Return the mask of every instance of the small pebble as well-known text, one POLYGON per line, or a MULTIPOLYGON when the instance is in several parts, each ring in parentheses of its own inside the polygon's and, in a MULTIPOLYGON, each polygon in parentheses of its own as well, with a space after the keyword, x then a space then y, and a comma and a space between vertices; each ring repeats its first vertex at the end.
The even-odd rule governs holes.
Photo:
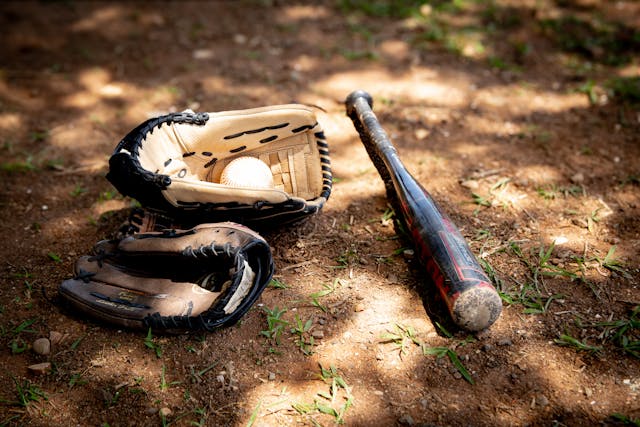
POLYGON ((542 395, 539 395, 536 399, 536 401, 539 406, 544 407, 548 405, 549 403, 549 401, 546 396, 542 395))
POLYGON ((172 413, 171 409, 167 407, 164 407, 160 409, 159 414, 164 417, 170 416, 172 413))
POLYGON ((50 354, 51 348, 51 344, 48 338, 39 338, 34 341, 32 345, 33 351, 41 355, 46 355, 50 354))
POLYGON ((364 311, 366 307, 365 306, 363 303, 357 303, 354 308, 355 313, 356 312, 360 312, 364 311))
POLYGON ((50 371, 51 367, 51 363, 49 362, 43 362, 45 363, 40 363, 28 366, 28 370, 35 373, 40 374, 44 374, 50 371))
POLYGON ((572 183, 577 184, 584 182, 584 174, 580 172, 578 172, 571 177, 570 180, 572 183))
POLYGON ((49 336, 50 343, 54 346, 60 343, 62 343, 61 342, 63 338, 63 334, 59 332, 55 331, 50 331, 49 336))
POLYGON ((403 256, 406 260, 410 260, 414 258, 415 254, 414 250, 412 249, 407 249, 403 251, 403 256))
POLYGON ((276 374, 272 372, 269 372, 268 378, 270 381, 274 381, 276 378, 276 374))
POLYGON ((404 414, 406 415, 401 416, 399 420, 397 421, 402 425, 406 425, 411 426, 415 425, 415 422, 413 418, 408 414, 404 414))
POLYGON ((513 345, 512 341, 509 339, 505 339, 498 341, 497 345, 500 346, 509 346, 513 345))
POLYGON ((464 187, 469 189, 474 190, 479 188, 479 184, 478 181, 472 180, 468 180, 466 181, 462 181, 460 185, 464 187))
POLYGON ((324 334, 323 330, 315 330, 310 334, 316 339, 320 339, 324 338, 324 334))

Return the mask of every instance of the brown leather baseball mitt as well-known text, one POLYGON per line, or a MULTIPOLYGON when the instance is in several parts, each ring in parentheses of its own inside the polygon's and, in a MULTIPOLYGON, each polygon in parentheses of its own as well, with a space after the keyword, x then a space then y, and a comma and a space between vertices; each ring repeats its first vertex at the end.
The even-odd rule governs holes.
POLYGON ((186 224, 233 221, 261 229, 297 220, 319 211, 328 199, 331 191, 332 181, 328 146, 322 129, 316 118, 313 108, 299 104, 286 104, 251 109, 210 113, 180 112, 150 119, 140 124, 120 141, 110 159, 107 179, 123 194, 137 199, 143 207, 157 211, 186 224), (244 178, 225 180, 225 170, 231 163, 241 158, 250 159, 247 175, 263 168, 268 177, 259 182, 251 181, 240 184, 244 178))
POLYGON ((80 257, 75 266, 75 278, 64 281, 59 287, 59 294, 76 309, 97 319, 121 326, 175 332, 194 330, 211 330, 236 323, 252 306, 271 279, 273 272, 273 262, 270 247, 262 237, 244 226, 228 223, 202 224, 188 230, 167 229, 161 232, 147 232, 130 235, 118 240, 102 240, 94 248, 95 255, 80 257))

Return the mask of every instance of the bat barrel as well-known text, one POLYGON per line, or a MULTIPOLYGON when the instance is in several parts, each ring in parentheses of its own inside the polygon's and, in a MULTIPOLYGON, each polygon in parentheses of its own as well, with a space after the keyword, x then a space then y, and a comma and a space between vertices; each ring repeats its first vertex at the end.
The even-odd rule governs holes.
POLYGON ((502 306, 500 297, 477 261, 461 233, 446 214, 441 210, 433 198, 408 171, 400 159, 396 150, 372 110, 373 101, 370 95, 363 91, 355 91, 348 96, 345 102, 347 114, 352 120, 368 153, 385 184, 388 196, 402 221, 410 233, 419 258, 446 304, 455 323, 462 328, 473 331, 485 329, 495 322, 501 313, 502 306))

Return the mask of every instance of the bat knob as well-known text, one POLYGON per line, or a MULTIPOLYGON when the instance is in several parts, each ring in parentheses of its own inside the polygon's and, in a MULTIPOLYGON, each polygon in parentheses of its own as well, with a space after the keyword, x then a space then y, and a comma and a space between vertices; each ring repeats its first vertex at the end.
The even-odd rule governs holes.
POLYGON ((480 331, 487 328, 496 321, 500 315, 502 308, 502 302, 500 296, 491 285, 487 284, 484 286, 476 286, 464 292, 456 298, 451 311, 454 322, 463 328, 469 331, 480 331))
POLYGON ((356 90, 349 94, 346 99, 345 102, 348 116, 351 114, 353 109, 355 106, 357 99, 364 98, 367 102, 370 108, 373 108, 373 99, 369 93, 363 90, 356 90))

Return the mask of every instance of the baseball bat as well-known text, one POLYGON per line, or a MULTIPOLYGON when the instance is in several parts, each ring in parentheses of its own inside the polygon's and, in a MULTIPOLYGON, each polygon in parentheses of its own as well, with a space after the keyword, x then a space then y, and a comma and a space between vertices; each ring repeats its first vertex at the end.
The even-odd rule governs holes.
POLYGON ((399 218, 409 233, 415 249, 424 271, 435 285, 446 304, 453 321, 460 327, 469 331, 479 331, 489 327, 496 321, 502 310, 501 298, 482 269, 459 230, 420 183, 412 176, 400 159, 397 151, 372 110, 373 100, 367 92, 359 90, 351 93, 345 101, 347 114, 352 121, 369 155, 385 184, 387 195, 399 218))

